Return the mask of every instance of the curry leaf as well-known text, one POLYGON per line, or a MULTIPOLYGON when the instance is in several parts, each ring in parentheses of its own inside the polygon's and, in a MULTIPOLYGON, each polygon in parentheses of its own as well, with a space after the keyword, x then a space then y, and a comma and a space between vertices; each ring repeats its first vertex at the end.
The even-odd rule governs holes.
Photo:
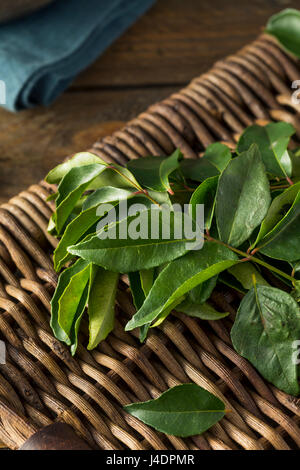
POLYGON ((137 310, 138 309, 142 306, 142 305, 146 297, 144 291, 142 287, 140 274, 137 270, 137 272, 132 272, 128 273, 128 276, 130 284, 130 288, 133 299, 134 304, 137 310))
POLYGON ((264 254, 272 258, 279 259, 291 262, 299 260, 300 248, 300 193, 299 191, 291 207, 287 213, 267 235, 261 239, 256 248, 258 249, 264 254))
POLYGON ((236 278, 240 283, 244 289, 249 290, 253 287, 253 276, 255 277, 256 283, 261 285, 268 286, 268 283, 262 276, 252 263, 248 262, 244 263, 239 263, 235 265, 228 269, 228 272, 236 278))
POLYGON ((187 297, 192 303, 201 304, 205 302, 210 296, 216 285, 217 281, 217 276, 215 276, 193 288, 189 293, 188 291, 187 297))
POLYGON ((154 279, 154 268, 150 269, 144 269, 140 271, 141 286, 145 295, 146 296, 147 296, 153 285, 154 279))
POLYGON ((285 48, 289 51, 296 56, 300 58, 300 12, 295 9, 285 9, 279 13, 272 16, 267 23, 266 32, 276 37, 285 48))
POLYGON ((149 329, 151 325, 152 324, 148 323, 146 324, 141 326, 140 328, 140 332, 139 336, 140 342, 144 342, 147 336, 149 329))
POLYGON ((99 175, 93 182, 89 188, 94 190, 99 189, 103 187, 114 187, 120 189, 128 189, 143 190, 139 184, 132 173, 126 168, 116 164, 112 165, 107 165, 106 171, 99 175))
POLYGON ((100 342, 106 338, 109 333, 113 330, 114 324, 114 309, 115 299, 119 275, 96 267, 97 271, 94 277, 88 301, 89 329, 89 340, 88 349, 90 350, 95 348, 100 342))
POLYGON ((135 160, 128 161, 127 167, 134 175, 140 184, 144 187, 157 191, 169 191, 172 195, 171 185, 170 187, 169 177, 175 170, 179 168, 179 161, 184 157, 178 149, 168 158, 151 156, 135 160))
POLYGON ((151 427, 166 434, 184 437, 201 434, 225 416, 225 405, 221 400, 206 390, 195 384, 183 384, 174 387, 163 393, 159 398, 145 402, 129 404, 124 407, 126 411, 151 427))
POLYGON ((88 288, 91 272, 91 265, 87 264, 83 269, 72 276, 69 283, 60 297, 58 303, 59 307, 58 314, 58 323, 70 339, 71 335, 72 327, 77 320, 83 314, 88 298, 88 288))
MULTIPOLYGON (((67 252, 68 247, 76 244, 89 229, 102 217, 97 214, 97 208, 100 204, 109 203, 113 206, 122 200, 125 200, 129 198, 133 198, 135 194, 133 190, 120 189, 111 187, 105 187, 97 190, 90 195, 83 203, 82 212, 68 224, 60 241, 54 253, 54 266, 57 272, 59 271, 65 263, 72 256, 67 252)), ((96 227, 94 231, 96 233, 96 227)))
POLYGON ((78 241, 100 218, 97 214, 96 208, 93 207, 80 213, 72 222, 68 224, 64 233, 59 243, 54 252, 54 267, 58 272, 69 258, 70 256, 67 250, 69 246, 73 245, 78 242, 78 241))
MULTIPOLYGON (((186 299, 184 295, 179 298, 177 298, 166 308, 161 312, 153 325, 151 325, 151 328, 158 326, 164 321, 174 308, 180 304, 178 308, 182 308, 183 304, 185 309, 190 309, 190 312, 200 308, 210 296, 212 292, 216 285, 218 276, 217 275, 203 282, 195 287, 190 291, 186 295, 186 299)), ((228 314, 220 314, 214 310, 214 319, 222 318, 228 314)), ((207 303, 208 308, 199 309, 201 311, 207 310, 210 308, 213 310, 207 303)))
MULTIPOLYGON (((178 304, 180 304, 184 299, 184 295, 183 295, 179 298, 177 298, 171 303, 159 314, 154 323, 155 324, 150 325, 151 329, 152 328, 159 326, 165 320, 178 304)), ((141 328, 142 328, 148 325, 148 324, 141 326, 141 328)))
POLYGON ((64 331, 60 326, 58 322, 59 302, 61 297, 71 280, 73 276, 85 269, 88 264, 88 262, 84 260, 79 260, 68 268, 60 275, 56 289, 51 301, 51 319, 50 324, 56 338, 69 344, 70 344, 70 340, 64 331))
POLYGON ((241 136, 238 143, 237 149, 239 153, 248 150, 251 144, 256 143, 258 146, 261 153, 262 159, 266 167, 267 172, 273 175, 281 177, 291 176, 292 168, 292 163, 287 148, 290 138, 295 132, 294 127, 290 124, 282 122, 272 123, 265 126, 254 125, 247 128, 241 136))
POLYGON ((170 232, 167 237, 163 236, 165 212, 157 209, 153 211, 150 209, 139 213, 139 216, 130 216, 115 224, 110 225, 106 231, 102 230, 89 241, 72 246, 68 248, 68 252, 114 272, 127 273, 143 269, 148 269, 172 260, 186 253, 188 249, 187 245, 191 240, 185 237, 179 238, 176 237, 177 224, 182 222, 183 214, 176 212, 171 212, 166 211, 170 216, 170 232), (135 229, 138 225, 143 232, 141 238, 131 237, 130 233, 132 229, 132 223, 135 229), (150 237, 148 231, 153 229, 155 225, 157 229, 156 237, 150 237), (157 216, 156 222, 152 223, 153 212, 156 212, 157 216))
POLYGON ((93 164, 84 166, 72 168, 61 181, 58 188, 58 196, 56 200, 57 210, 56 208, 55 218, 57 233, 59 234, 77 202, 93 180, 101 173, 105 170, 106 166, 101 164, 93 164))
POLYGON ((89 165, 97 163, 102 163, 100 164, 108 165, 97 156, 89 152, 82 152, 76 154, 70 159, 63 163, 59 165, 50 171, 45 179, 49 183, 59 183, 62 179, 72 168, 89 165))
POLYGON ((182 161, 181 166, 184 176, 192 180, 202 182, 209 178, 216 176, 219 176, 226 167, 232 157, 231 152, 227 146, 221 143, 214 143, 208 146, 204 154, 201 158, 197 160, 193 160, 187 159, 182 161))
MULTIPOLYGON (((154 269, 147 270, 142 270, 138 272, 129 273, 128 275, 130 283, 130 287, 133 298, 134 304, 137 310, 142 306, 153 284, 154 278, 154 269)), ((146 338, 150 327, 150 323, 140 327, 140 333, 139 338, 142 343, 146 338)))
POLYGON ((246 241, 265 216, 269 207, 271 199, 268 181, 258 148, 254 143, 248 151, 244 152, 230 162, 220 177, 216 197, 216 216, 219 234, 222 241, 234 247, 239 246, 246 241))
POLYGON ((234 348, 241 355, 250 361, 266 379, 285 392, 294 395, 299 394, 299 387, 297 377, 297 365, 293 360, 294 344, 300 337, 300 311, 296 302, 289 294, 276 288, 257 285, 248 292, 241 302, 235 322, 231 332, 231 336, 234 348))
MULTIPOLYGON (((242 294, 246 294, 247 293, 247 289, 245 289, 242 285, 234 276, 230 274, 228 270, 221 273, 218 278, 219 282, 233 289, 242 294)), ((253 281, 252 284, 253 286, 253 281)))
MULTIPOLYGON (((146 296, 144 291, 142 287, 141 277, 138 271, 134 273, 128 273, 128 276, 130 284, 130 288, 134 305, 137 310, 139 310, 145 301, 146 296)), ((147 336, 150 327, 150 323, 148 323, 140 327, 140 335, 139 333, 140 342, 143 343, 147 336)))
POLYGON ((229 312, 220 312, 214 309, 210 304, 206 303, 198 304, 192 302, 188 300, 184 300, 181 304, 177 306, 176 310, 183 313, 187 314, 188 316, 195 317, 199 318, 203 320, 218 320, 223 318, 229 315, 229 312))
POLYGON ((201 183, 198 187, 193 193, 190 200, 190 209, 192 217, 196 219, 197 204, 203 204, 204 208, 205 228, 210 229, 214 213, 215 207, 216 192, 219 178, 218 176, 214 176, 206 179, 203 183, 201 183))
POLYGON ((260 230, 258 234, 255 243, 252 245, 254 246, 262 240, 286 215, 288 211, 291 207, 300 191, 300 182, 291 186, 283 192, 274 198, 271 204, 266 216, 261 225, 260 230))
POLYGON ((122 200, 126 200, 134 195, 135 191, 134 189, 125 189, 117 188, 110 186, 107 186, 99 188, 89 195, 84 202, 82 207, 83 211, 84 211, 93 207, 97 207, 98 205, 106 203, 119 202, 122 200))
POLYGON ((298 260, 296 261, 291 263, 291 265, 295 273, 299 273, 300 271, 300 260, 298 260))
MULTIPOLYGON (((91 276, 89 282, 86 286, 83 292, 72 324, 70 332, 70 337, 71 343, 70 348, 72 356, 73 355, 75 355, 77 349, 78 343, 78 335, 82 317, 84 313, 89 294, 90 289, 91 287, 92 279, 91 276)), ((92 268, 90 265, 90 275, 92 275, 91 268, 92 268)))
POLYGON ((295 280, 294 283, 294 287, 292 291, 291 292, 292 297, 298 302, 300 302, 300 280, 295 280))
POLYGON ((289 150, 289 154, 292 162, 292 177, 294 180, 297 179, 299 180, 300 174, 300 151, 298 147, 297 149, 293 150, 294 151, 289 150))
POLYGON ((54 212, 50 217, 47 229, 48 232, 53 235, 57 235, 56 231, 55 214, 54 212))
POLYGON ((130 330, 153 321, 165 310, 176 301, 181 302, 181 297, 199 284, 211 278, 220 272, 228 268, 236 263, 238 258, 232 251, 221 245, 211 242, 206 242, 201 250, 190 252, 177 260, 172 261, 164 268, 155 281, 154 284, 141 308, 127 324, 125 329, 130 330))

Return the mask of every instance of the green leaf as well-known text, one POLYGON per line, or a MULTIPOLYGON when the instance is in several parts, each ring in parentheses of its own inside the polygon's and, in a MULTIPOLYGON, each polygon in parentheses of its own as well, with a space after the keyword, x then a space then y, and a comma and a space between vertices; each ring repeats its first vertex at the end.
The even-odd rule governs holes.
MULTIPOLYGON (((201 307, 204 303, 210 296, 216 285, 218 276, 215 276, 203 282, 195 287, 186 294, 186 299, 184 295, 179 298, 177 298, 165 309, 161 312, 153 325, 152 324, 150 328, 158 326, 163 322, 176 306, 177 307, 179 303, 179 308, 184 304, 186 308, 191 308, 194 310, 197 308, 201 307)), ((218 318, 221 318, 225 315, 223 315, 218 318)))
POLYGON ((296 302, 289 294, 276 288, 258 285, 247 293, 241 302, 235 322, 231 332, 231 336, 234 348, 241 355, 246 358, 257 368, 261 375, 281 390, 292 395, 296 395, 300 392, 297 377, 297 365, 293 360, 294 344, 300 337, 300 311, 296 302))
POLYGON ((68 248, 68 252, 114 272, 127 273, 143 269, 149 269, 174 259, 186 253, 188 249, 188 243, 192 241, 184 237, 180 239, 175 238, 177 224, 182 221, 183 214, 178 212, 170 212, 170 233, 167 239, 162 237, 162 230, 165 225, 163 211, 157 209, 153 211, 158 214, 157 225, 159 229, 158 238, 152 238, 150 233, 152 223, 151 209, 142 212, 137 216, 130 216, 115 224, 110 225, 106 231, 102 230, 88 242, 82 243, 68 248), (145 237, 136 239, 133 239, 130 232, 132 228, 135 229, 136 225, 145 229, 145 237), (98 238, 104 235, 105 239, 98 238))
POLYGON ((58 313, 58 322, 61 327, 69 338, 71 339, 71 335, 72 327, 83 314, 88 298, 88 285, 91 275, 91 265, 87 264, 83 269, 72 276, 68 284, 58 301, 59 308, 58 313))
POLYGON ((272 258, 278 259, 291 262, 299 260, 300 246, 300 192, 298 192, 293 204, 286 214, 280 221, 266 236, 261 239, 256 248, 262 253, 272 258))
POLYGON ((101 204, 106 203, 119 202, 123 200, 126 200, 131 197, 135 194, 135 189, 122 189, 109 186, 105 186, 107 187, 102 187, 96 190, 87 197, 84 202, 82 207, 83 211, 84 211, 93 207, 97 207, 101 204))
POLYGON ((144 187, 157 191, 167 191, 172 194, 173 192, 170 185, 169 177, 175 170, 179 168, 179 161, 184 157, 178 148, 169 158, 151 156, 129 161, 127 167, 134 175, 140 184, 144 187))
MULTIPOLYGON (((84 313, 87 302, 87 301, 89 294, 90 287, 92 282, 92 278, 90 276, 90 281, 86 286, 84 290, 74 318, 70 333, 71 344, 70 346, 71 354, 74 356, 76 352, 78 344, 78 335, 82 317, 84 313)), ((90 275, 92 275, 91 270, 92 266, 90 266, 90 275)))
POLYGON ((147 296, 153 285, 154 279, 154 268, 150 269, 144 269, 140 271, 140 274, 141 286, 145 295, 146 296, 147 296))
POLYGON ((149 294, 141 308, 127 324, 125 328, 128 331, 153 321, 166 309, 177 300, 181 302, 181 297, 196 286, 218 274, 236 263, 238 258, 234 253, 225 247, 216 243, 210 242, 205 242, 204 247, 200 250, 187 253, 186 255, 170 263, 164 268, 155 281, 153 286, 149 294))
POLYGON ((295 280, 294 283, 294 287, 292 291, 291 292, 291 296, 294 298, 296 302, 300 302, 300 280, 295 280))
POLYGON ((60 241, 54 252, 54 267, 56 271, 59 271, 70 257, 70 255, 67 250, 69 246, 71 246, 78 242, 81 237, 92 227, 100 218, 100 216, 96 214, 97 210, 93 207, 82 212, 73 220, 68 224, 60 241))
MULTIPOLYGON (((149 327, 153 328, 159 326, 165 320, 178 304, 180 304, 184 299, 184 295, 183 295, 179 298, 177 298, 170 304, 160 313, 156 319, 156 321, 149 327)), ((143 325, 141 328, 145 327, 147 325, 143 325)))
POLYGON ((292 267, 295 272, 295 273, 300 272, 300 260, 297 260, 297 261, 290 263, 292 267))
POLYGON ((76 154, 70 159, 63 163, 57 166, 49 172, 45 179, 49 184, 55 184, 59 183, 62 179, 72 168, 77 167, 99 163, 104 165, 108 164, 102 160, 97 156, 91 153, 87 152, 82 152, 76 154))
POLYGON ((219 176, 226 167, 232 157, 230 149, 226 145, 219 143, 213 143, 207 147, 203 157, 197 160, 186 159, 182 161, 181 166, 183 173, 185 177, 195 181, 204 182, 207 178, 211 178, 215 176, 219 176))
POLYGON ((261 285, 268 286, 269 284, 262 276, 252 263, 248 262, 242 262, 244 263, 239 263, 232 267, 228 269, 228 272, 236 278, 240 283, 244 289, 249 290, 253 287, 253 276, 255 276, 256 282, 261 285))
POLYGON ((196 216, 197 204, 204 204, 204 208, 205 228, 210 229, 214 213, 215 207, 216 194, 219 176, 215 176, 206 179, 203 183, 198 186, 198 187, 193 193, 190 200, 190 211, 192 216, 196 221, 196 216))
POLYGON ((93 183, 89 189, 98 189, 104 187, 114 187, 120 189, 130 189, 135 188, 137 191, 142 189, 132 173, 128 169, 116 164, 107 166, 107 170, 96 178, 93 183))
POLYGON ((300 12, 295 9, 285 9, 279 13, 272 16, 267 23, 266 32, 276 37, 283 46, 290 52, 296 56, 300 58, 300 12))
POLYGON ((53 213, 50 218, 49 221, 47 229, 48 232, 53 235, 56 235, 56 228, 55 217, 55 213, 53 213))
MULTIPOLYGON (((172 205, 168 192, 161 192, 149 190, 148 192, 148 196, 149 196, 160 205, 162 205, 169 206, 171 209, 172 205)), ((143 197, 146 198, 145 194, 143 197)))
POLYGON ((292 176, 293 180, 298 179, 299 181, 300 173, 300 152, 299 148, 293 151, 289 150, 289 154, 292 162, 292 176))
POLYGON ((142 305, 146 297, 144 291, 142 287, 140 274, 137 270, 137 272, 132 272, 128 273, 128 276, 130 284, 131 293, 133 298, 133 302, 137 310, 138 309, 142 306, 142 305))
POLYGON ((215 276, 193 288, 187 295, 187 299, 188 299, 193 303, 197 304, 201 304, 205 302, 210 296, 216 285, 218 276, 215 276))
POLYGON ((143 325, 140 327, 140 331, 139 338, 141 343, 145 341, 146 337, 147 337, 148 331, 151 325, 150 323, 143 325))
POLYGON ((100 342, 106 338, 109 333, 113 330, 114 324, 114 307, 119 275, 96 267, 97 271, 94 278, 89 297, 88 302, 89 326, 89 340, 88 349, 90 350, 95 348, 100 342))
MULTIPOLYGON (((150 269, 148 270, 142 270, 138 272, 129 273, 128 275, 130 283, 130 286, 134 304, 137 310, 142 306, 153 284, 154 276, 154 269, 150 269)), ((139 337, 141 342, 144 342, 147 336, 150 327, 150 323, 140 327, 140 333, 139 337)))
POLYGON ((216 197, 216 215, 217 223, 220 239, 224 242, 234 247, 239 246, 246 241, 265 216, 269 207, 271 200, 268 181, 258 148, 254 143, 248 151, 244 152, 230 162, 220 177, 216 197))
POLYGON ((284 122, 278 122, 276 123, 270 123, 265 126, 266 131, 268 136, 270 145, 273 152, 282 171, 283 176, 291 176, 292 172, 292 162, 289 153, 287 149, 291 136, 295 133, 295 129, 291 124, 284 122))
POLYGON ((182 437, 186 437, 201 434, 223 418, 225 414, 225 406, 223 402, 212 394, 199 386, 195 384, 183 384, 174 387, 163 393, 159 398, 145 402, 129 404, 124 407, 126 411, 146 424, 163 433, 182 437))
POLYGON ((64 331, 60 326, 58 322, 59 300, 70 282, 73 276, 85 269, 88 264, 88 262, 84 260, 79 260, 70 267, 63 271, 59 277, 57 286, 51 301, 51 317, 50 324, 54 334, 56 338, 60 340, 65 342, 70 345, 70 340, 64 331))
POLYGON ((283 192, 274 198, 271 204, 266 216, 261 225, 260 229, 253 247, 256 245, 286 216, 288 211, 291 207, 300 191, 300 182, 291 186, 283 192))
POLYGON ((56 199, 58 195, 58 192, 55 192, 51 194, 46 198, 47 203, 48 202, 56 199))
POLYGON ((82 195, 88 188, 90 184, 100 173, 104 171, 106 167, 101 164, 94 164, 72 168, 64 177, 59 185, 58 190, 59 195, 56 201, 57 209, 56 208, 55 219, 57 232, 59 235, 64 226, 75 205, 82 195))
POLYGON ((242 294, 246 294, 248 292, 247 291, 235 277, 228 272, 230 271, 225 271, 221 273, 218 278, 219 282, 233 289, 234 289, 242 294))
POLYGON ((221 319, 229 315, 229 312, 219 312, 213 308, 210 304, 206 303, 200 304, 194 303, 188 300, 184 300, 181 304, 177 306, 176 311, 184 313, 188 315, 188 316, 195 317, 199 318, 203 320, 212 320, 212 321, 221 319))
POLYGON ((271 123, 263 127, 256 124, 247 128, 241 136, 237 146, 237 151, 240 153, 249 149, 249 147, 255 142, 258 146, 267 172, 273 175, 281 177, 291 176, 292 168, 292 163, 287 148, 290 138, 295 132, 294 127, 290 124, 283 122, 278 122, 276 123, 271 123))
POLYGON ((70 257, 70 255, 67 251, 67 248, 77 243, 81 238, 101 217, 97 213, 97 207, 101 204, 110 203, 111 205, 115 205, 122 200, 126 200, 129 198, 133 198, 135 193, 134 190, 120 189, 112 187, 103 187, 95 191, 87 197, 82 206, 83 210, 77 217, 68 224, 62 237, 54 253, 54 267, 58 272, 70 257))
POLYGON ((230 150, 227 145, 218 142, 209 145, 206 149, 203 158, 210 162, 211 165, 215 167, 220 174, 224 170, 231 159, 232 155, 230 150))

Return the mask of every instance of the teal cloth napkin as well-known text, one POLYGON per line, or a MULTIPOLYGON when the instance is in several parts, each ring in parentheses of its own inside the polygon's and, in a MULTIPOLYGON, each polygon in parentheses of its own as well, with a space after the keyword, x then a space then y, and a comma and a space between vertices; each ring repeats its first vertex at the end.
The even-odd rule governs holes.
POLYGON ((0 70, 1 90, 6 89, 5 103, 0 103, 8 109, 14 111, 41 105, 48 105, 55 100, 72 81, 76 75, 91 63, 142 14, 153 4, 155 0, 56 0, 53 4, 23 18, 0 26, 0 70))

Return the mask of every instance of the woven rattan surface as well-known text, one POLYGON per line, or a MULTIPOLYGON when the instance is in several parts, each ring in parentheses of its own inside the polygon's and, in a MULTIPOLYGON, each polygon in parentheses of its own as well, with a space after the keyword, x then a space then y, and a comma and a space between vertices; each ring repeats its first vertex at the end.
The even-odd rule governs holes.
MULTIPOLYGON (((52 267, 52 252, 57 242, 47 231, 47 223, 55 206, 46 197, 55 189, 41 181, 0 207, 0 339, 6 342, 7 363, 0 365, 0 441, 14 450, 39 429, 58 420, 68 423, 95 449, 287 449, 300 447, 300 401, 278 390, 263 380, 251 365, 233 350, 229 334, 238 301, 237 294, 232 291, 216 290, 211 299, 217 307, 230 312, 230 317, 216 322, 206 322, 176 313, 151 332, 143 346, 139 343, 137 331, 125 332, 124 325, 134 311, 125 278, 121 280, 116 308, 116 324, 113 333, 92 352, 86 350, 85 324, 76 357, 72 358, 67 348, 53 337, 49 326, 50 302, 58 278, 52 267), (186 439, 162 435, 123 411, 123 405, 156 397, 167 388, 183 382, 195 382, 223 399, 229 412, 224 419, 202 435, 186 439)), ((188 158, 198 158, 205 147, 216 140, 234 143, 244 127, 254 122, 285 120, 297 127, 296 139, 300 139, 300 127, 296 106, 291 103, 291 82, 300 78, 300 64, 290 57, 268 36, 262 36, 238 53, 219 62, 207 73, 195 79, 184 89, 150 108, 128 124, 125 128, 95 144, 93 150, 107 161, 123 163, 140 156, 169 154, 178 146, 188 158)))

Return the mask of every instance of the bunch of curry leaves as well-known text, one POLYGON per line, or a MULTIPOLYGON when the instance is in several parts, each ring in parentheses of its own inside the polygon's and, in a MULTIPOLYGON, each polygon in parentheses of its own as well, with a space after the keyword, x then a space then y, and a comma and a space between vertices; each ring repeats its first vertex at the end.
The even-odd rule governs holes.
MULTIPOLYGON (((73 355, 76 350, 81 319, 87 305, 89 318, 89 349, 94 349, 114 327, 114 307, 120 273, 127 274, 137 312, 126 325, 126 331, 140 327, 140 339, 144 341, 150 328, 160 325, 173 309, 203 320, 217 320, 227 315, 214 309, 208 301, 218 281, 224 283, 239 291, 243 297, 231 333, 233 345, 237 352, 249 360, 266 379, 282 390, 296 396, 299 392, 297 369, 297 345, 300 338, 300 280, 300 158, 298 150, 288 150, 289 141, 295 130, 290 124, 279 122, 264 126, 254 125, 246 129, 233 152, 221 142, 210 145, 198 160, 185 160, 178 149, 169 157, 147 157, 129 162, 127 168, 108 164, 92 153, 80 153, 50 172, 46 181, 59 185, 55 194, 56 210, 49 224, 49 231, 61 239, 54 253, 54 264, 57 272, 63 268, 52 301, 51 326, 56 337, 70 346, 73 355), (126 200, 129 206, 141 202, 150 213, 152 205, 167 204, 170 208, 174 202, 190 203, 192 218, 197 204, 205 204, 205 241, 202 249, 188 251, 186 237, 177 239, 175 235, 176 218, 171 219, 169 239, 159 238, 138 239, 115 237, 100 238, 97 229, 101 205, 112 204, 118 213, 119 202, 126 200), (271 278, 280 288, 270 285, 271 278)), ((136 216, 131 214, 124 220, 119 213, 119 219, 101 229, 107 232, 126 227, 136 216)))

